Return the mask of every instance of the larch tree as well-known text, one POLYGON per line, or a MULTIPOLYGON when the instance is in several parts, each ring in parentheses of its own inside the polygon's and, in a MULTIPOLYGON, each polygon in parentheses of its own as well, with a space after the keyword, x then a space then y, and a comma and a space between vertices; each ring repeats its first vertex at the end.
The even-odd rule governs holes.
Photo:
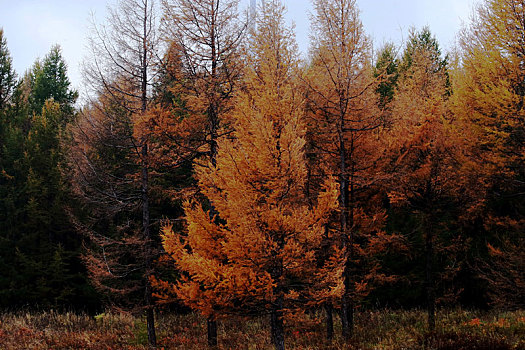
POLYGON ((305 190, 306 181, 305 132, 303 117, 304 98, 300 91, 295 73, 297 68, 297 51, 292 31, 284 26, 284 6, 278 1, 269 1, 263 5, 257 21, 257 29, 251 37, 243 83, 245 87, 235 100, 235 107, 232 113, 235 130, 231 138, 219 139, 216 163, 209 161, 206 167, 198 166, 196 170, 200 189, 213 205, 213 209, 205 208, 199 203, 187 202, 185 206, 188 225, 187 236, 182 237, 167 226, 164 231, 164 248, 175 260, 178 268, 186 277, 177 284, 165 287, 172 290, 188 305, 199 310, 205 315, 217 317, 233 314, 270 314, 272 343, 276 349, 284 349, 284 317, 297 310, 307 301, 308 295, 304 292, 315 274, 315 254, 320 245, 330 212, 336 207, 336 184, 331 178, 327 180, 314 205, 308 206, 305 190))
MULTIPOLYGON (((148 133, 134 129, 134 125, 140 125, 139 121, 145 117, 151 100, 153 83, 155 75, 155 64, 158 60, 159 48, 156 8, 153 0, 120 0, 114 8, 110 8, 106 25, 93 25, 93 34, 90 45, 92 52, 90 59, 86 63, 84 73, 87 82, 101 102, 93 102, 94 110, 98 109, 98 118, 92 118, 89 113, 85 115, 86 121, 84 125, 95 126, 94 120, 104 127, 100 132, 105 136, 116 134, 116 142, 110 144, 116 154, 127 151, 124 157, 134 156, 121 161, 137 163, 139 167, 129 166, 134 174, 116 173, 114 179, 119 183, 129 184, 131 176, 138 187, 137 192, 123 198, 118 195, 121 191, 111 186, 106 187, 101 179, 94 178, 86 184, 95 186, 102 185, 104 190, 110 190, 115 192, 113 196, 105 197, 115 204, 132 203, 139 206, 141 211, 141 236, 136 231, 133 238, 121 238, 123 242, 128 239, 144 242, 140 256, 144 259, 139 264, 142 272, 142 285, 147 319, 148 340, 151 346, 156 344, 154 321, 154 303, 149 279, 153 272, 153 261, 156 255, 151 230, 150 197, 150 183, 149 140, 148 133), (126 144, 119 149, 121 143, 126 144), (111 129, 115 122, 115 129, 111 129), (96 119, 107 118, 101 121, 96 119)), ((111 267, 107 266, 106 271, 117 279, 127 278, 127 274, 112 273, 111 267)), ((80 143, 79 154, 84 162, 90 163, 92 159, 86 156, 80 143)), ((123 255, 132 255, 136 252, 131 251, 123 244, 123 255)), ((98 260, 92 266, 104 266, 108 261, 98 260)), ((77 135, 89 135, 80 131, 77 135)), ((93 170, 90 175, 99 176, 93 170)), ((108 159, 108 161, 119 161, 119 159, 108 159)), ((112 178, 111 172, 105 174, 112 178)), ((85 140, 92 145, 93 141, 85 140)))
POLYGON ((151 169, 161 181, 176 181, 170 184, 165 182, 165 187, 159 190, 174 201, 181 202, 185 192, 191 192, 193 180, 191 172, 192 161, 205 155, 203 148, 205 132, 204 128, 206 116, 192 114, 187 101, 187 92, 184 86, 184 76, 180 50, 173 41, 164 54, 158 70, 151 103, 146 114, 135 123, 135 137, 148 136, 150 149, 149 157, 151 169))
POLYGON ((74 213, 75 223, 79 231, 85 235, 89 243, 84 259, 92 284, 98 289, 108 295, 109 300, 120 306, 132 308, 144 306, 144 294, 145 248, 148 243, 143 237, 141 207, 141 188, 138 176, 141 169, 133 134, 133 125, 128 112, 111 102, 114 97, 108 98, 100 96, 97 102, 85 107, 72 128, 73 138, 69 158, 73 170, 71 176, 74 191, 89 213, 74 213))
MULTIPOLYGON (((238 85, 241 71, 240 49, 247 24, 239 20, 238 13, 238 0, 204 0, 200 1, 184 0, 162 0, 164 40, 172 47, 179 49, 183 68, 181 81, 188 113, 194 122, 203 122, 202 131, 195 134, 203 137, 200 145, 193 141, 193 158, 205 153, 214 165, 217 152, 217 142, 222 133, 228 133, 227 113, 231 108, 231 100, 238 85)), ((212 318, 207 321, 209 344, 213 346, 217 344, 217 324, 212 318)))
POLYGON ((372 204, 367 210, 362 204, 375 202, 365 195, 378 179, 374 172, 375 164, 379 158, 380 143, 375 131, 383 124, 375 91, 379 82, 373 75, 370 40, 365 34, 359 16, 359 12, 355 0, 315 0, 312 30, 311 62, 306 80, 310 107, 314 119, 312 130, 319 134, 316 147, 317 153, 325 155, 318 158, 325 163, 331 174, 338 176, 339 188, 339 243, 344 252, 344 271, 342 277, 344 284, 344 291, 341 297, 341 316, 343 337, 347 339, 351 337, 353 329, 353 308, 358 296, 367 283, 363 276, 371 274, 364 273, 359 276, 357 263, 362 260, 359 256, 367 251, 363 249, 370 236, 378 234, 383 237, 381 228, 384 220, 384 212, 372 204))
POLYGON ((470 145, 471 157, 475 165, 471 170, 471 176, 479 177, 478 195, 479 217, 483 218, 483 227, 479 230, 490 235, 484 239, 490 243, 488 251, 495 261, 482 264, 481 275, 488 281, 492 300, 497 305, 508 305, 523 306, 523 274, 525 214, 524 198, 525 194, 525 67, 525 3, 520 0, 485 0, 477 6, 470 25, 460 35, 461 64, 454 77, 455 88, 454 101, 455 112, 468 131, 465 135, 470 145), (503 269, 505 257, 507 267, 503 269))
POLYGON ((206 142, 210 159, 214 159, 217 152, 216 145, 224 115, 232 107, 230 102, 240 77, 241 67, 239 56, 241 43, 245 34, 246 23, 239 20, 238 9, 239 0, 205 0, 201 1, 181 0, 163 0, 163 29, 165 40, 169 43, 174 43, 180 52, 183 66, 184 86, 186 90, 189 109, 196 114, 202 114, 206 116, 206 142))

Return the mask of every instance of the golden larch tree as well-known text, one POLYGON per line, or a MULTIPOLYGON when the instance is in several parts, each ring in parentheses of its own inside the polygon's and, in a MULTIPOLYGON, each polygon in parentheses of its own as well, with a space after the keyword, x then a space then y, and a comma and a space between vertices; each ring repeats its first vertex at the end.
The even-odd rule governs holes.
POLYGON ((341 305, 342 334, 345 339, 351 338, 353 327, 353 311, 355 303, 366 291, 370 277, 375 276, 368 267, 363 266, 368 254, 377 250, 369 245, 379 247, 387 236, 382 231, 385 218, 384 211, 372 193, 381 176, 378 165, 382 147, 378 133, 382 125, 382 116, 378 106, 378 98, 375 92, 380 80, 373 75, 371 43, 364 31, 355 0, 315 0, 312 28, 311 62, 304 81, 307 86, 311 150, 315 155, 317 166, 313 169, 318 173, 311 176, 320 176, 319 169, 337 176, 339 184, 338 232, 340 236, 333 242, 343 249, 344 270, 341 277, 344 284, 344 290, 338 301, 341 305))
POLYGON ((478 213, 483 222, 483 229, 491 233, 492 246, 488 246, 488 253, 494 258, 489 263, 482 262, 481 275, 488 282, 493 303, 502 306, 523 307, 523 288, 525 281, 523 262, 525 258, 523 249, 525 226, 525 135, 525 36, 525 2, 521 0, 485 0, 477 6, 471 22, 460 35, 460 66, 453 78, 455 92, 453 96, 455 111, 464 126, 464 135, 470 145, 470 153, 473 164, 469 175, 478 179, 477 193, 478 213))
MULTIPOLYGON (((239 81, 242 64, 239 55, 239 49, 245 36, 246 23, 239 19, 238 12, 239 0, 162 0, 164 39, 171 45, 175 44, 180 51, 183 75, 180 81, 184 91, 184 98, 188 112, 195 119, 203 119, 201 126, 204 132, 194 136, 202 136, 202 143, 196 150, 198 154, 204 153, 215 166, 217 150, 217 140, 223 135, 231 131, 230 124, 227 120, 232 106, 232 100, 239 81)), ((208 331, 208 342, 211 347, 217 345, 217 323, 212 319, 208 319, 207 323, 208 331)), ((209 200, 202 197, 203 202, 209 200)))
POLYGON ((167 226, 164 230, 164 246, 186 277, 175 286, 163 285, 173 290, 187 305, 200 310, 204 315, 218 317, 234 313, 270 314, 272 341, 276 349, 284 349, 284 317, 304 304, 307 295, 304 291, 315 274, 315 253, 320 244, 329 214, 336 206, 336 183, 329 177, 313 208, 308 205, 305 194, 306 166, 304 150, 303 100, 295 74, 297 67, 297 50, 292 31, 284 26, 284 6, 278 1, 270 1, 262 6, 256 30, 251 37, 251 49, 248 53, 243 90, 237 98, 233 115, 235 130, 232 138, 219 140, 216 167, 209 163, 207 167, 197 166, 196 171, 200 189, 212 204, 216 215, 192 202, 187 202, 185 206, 188 228, 186 237, 182 237, 167 226))

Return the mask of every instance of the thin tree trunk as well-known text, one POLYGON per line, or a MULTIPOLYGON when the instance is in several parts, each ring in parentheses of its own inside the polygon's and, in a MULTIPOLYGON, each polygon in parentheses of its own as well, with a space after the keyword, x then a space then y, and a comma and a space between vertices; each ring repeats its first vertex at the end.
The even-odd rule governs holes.
POLYGON ((325 306, 326 316, 326 339, 331 342, 333 339, 334 332, 333 323, 333 307, 331 303, 329 303, 325 306))
MULTIPOLYGON (((217 143, 218 118, 216 102, 215 100, 216 96, 212 95, 212 100, 208 107, 208 121, 210 128, 210 159, 213 167, 216 167, 217 143)), ((217 70, 216 38, 215 33, 215 4, 212 4, 212 13, 210 17, 211 21, 211 47, 212 81, 213 89, 215 90, 217 70)), ((217 321, 212 317, 208 317, 207 324, 208 345, 214 347, 218 345, 217 334, 217 321)), ((210 201, 210 216, 214 217, 217 213, 212 203, 210 201)))
POLYGON ((426 285, 427 295, 427 305, 428 323, 429 331, 432 332, 435 330, 435 296, 433 276, 433 236, 432 229, 428 226, 426 234, 426 285))
POLYGON ((346 276, 348 279, 345 285, 346 288, 347 302, 346 318, 348 326, 347 334, 344 339, 348 340, 353 337, 354 329, 354 302, 352 298, 353 287, 352 278, 352 267, 354 256, 354 244, 355 240, 354 219, 355 188, 355 164, 352 158, 354 149, 354 134, 351 132, 350 147, 349 153, 350 155, 350 176, 347 187, 348 190, 346 207, 348 211, 348 233, 347 237, 348 241, 348 251, 346 263, 346 276))
MULTIPOLYGON (((216 165, 217 145, 217 125, 218 123, 214 105, 213 104, 209 106, 208 115, 210 126, 210 159, 213 167, 217 166, 216 165)), ((218 345, 217 334, 217 321, 213 317, 209 317, 207 321, 207 328, 208 344, 210 347, 214 347, 218 345)), ((217 212, 214 206, 210 200, 210 212, 209 210, 210 219, 216 218, 217 212)))
POLYGON ((207 337, 208 345, 211 347, 215 347, 218 345, 217 328, 217 322, 213 317, 209 317, 207 320, 207 337))
POLYGON ((270 272, 274 285, 273 290, 273 294, 275 298, 271 307, 270 314, 271 336, 275 350, 285 350, 284 339, 284 322, 283 318, 284 296, 283 280, 284 270, 284 262, 282 256, 285 244, 284 234, 281 233, 278 239, 278 245, 277 249, 272 251, 272 255, 275 265, 271 268, 270 272))
POLYGON ((352 242, 349 236, 348 231, 349 197, 349 182, 347 174, 347 168, 346 151, 344 135, 344 115, 341 115, 339 128, 339 143, 340 179, 340 194, 339 199, 340 203, 340 228, 343 247, 346 251, 343 275, 344 289, 341 308, 341 315, 342 335, 343 339, 348 340, 351 338, 353 329, 353 307, 350 294, 351 288, 351 260, 352 242))
MULTIPOLYGON (((342 328, 342 334, 343 338, 347 341, 351 339, 353 335, 353 331, 354 309, 354 305, 350 297, 343 295, 343 299, 340 313, 342 328)), ((345 289, 346 291, 346 286, 345 289)))
POLYGON ((273 307, 271 311, 271 330, 272 342, 274 346, 275 350, 285 350, 284 339, 284 334, 283 311, 283 296, 281 295, 277 297, 277 298, 273 307))
POLYGON ((152 347, 156 347, 156 337, 155 326, 154 311, 153 304, 151 300, 151 292, 148 287, 147 292, 146 291, 148 297, 147 298, 148 307, 146 310, 146 319, 147 325, 148 341, 150 346, 152 347))
MULTIPOLYGON (((150 227, 149 189, 149 173, 148 150, 148 143, 146 139, 143 139, 141 152, 142 162, 142 196, 143 228, 144 236, 146 243, 146 269, 145 280, 146 286, 145 291, 146 313, 148 340, 150 346, 156 347, 156 338, 154 314, 154 306, 151 287, 150 278, 152 274, 152 245, 150 227)), ((143 37, 142 67, 141 96, 141 100, 142 104, 141 109, 142 114, 145 114, 147 109, 147 59, 148 45, 147 40, 148 32, 147 28, 148 14, 148 5, 146 0, 144 4, 143 37)))
POLYGON ((152 253, 150 227, 150 217, 149 202, 148 183, 149 179, 147 158, 148 154, 148 145, 144 142, 142 149, 142 198, 143 230, 146 243, 145 254, 146 265, 145 282, 146 287, 145 290, 145 297, 147 321, 148 339, 150 346, 156 347, 156 339, 154 319, 154 304, 152 299, 150 279, 152 272, 152 253))
MULTIPOLYGON (((212 3, 212 12, 210 17, 211 23, 211 34, 210 32, 211 40, 211 73, 213 93, 212 94, 212 100, 209 106, 208 115, 208 121, 210 124, 210 155, 212 163, 215 168, 216 164, 217 144, 218 116, 218 111, 216 98, 217 88, 217 61, 218 61, 216 44, 215 25, 215 5, 216 4, 212 3)), ((217 5, 218 8, 218 2, 217 5)))

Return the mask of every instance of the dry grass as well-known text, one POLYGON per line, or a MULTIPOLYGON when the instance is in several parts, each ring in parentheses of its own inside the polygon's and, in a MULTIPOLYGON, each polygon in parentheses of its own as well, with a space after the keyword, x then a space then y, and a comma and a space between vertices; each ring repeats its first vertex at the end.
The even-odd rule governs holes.
POLYGON ((89 349, 97 350, 106 349, 137 349, 141 348, 133 345, 135 338, 135 321, 133 317, 125 314, 115 315, 109 315, 102 319, 97 319, 84 315, 79 315, 72 313, 59 313, 53 311, 42 313, 35 313, 1 314, 0 319, 0 350, 21 349, 89 349))
MULTIPOLYGON (((457 310, 442 312, 438 315, 438 330, 430 335, 425 329, 425 314, 420 311, 370 311, 357 313, 355 335, 351 344, 344 344, 337 335, 340 331, 338 322, 335 323, 336 338, 330 343, 325 341, 323 323, 315 315, 307 316, 287 326, 286 343, 288 349, 432 349, 449 350, 467 349, 490 350, 525 349, 525 311, 501 313, 485 313, 457 310)), ((0 315, 0 350, 21 349, 146 349, 147 338, 144 320, 128 314, 105 314, 94 317, 69 313, 59 313, 53 311, 44 313, 9 313, 0 315)), ((160 349, 206 349, 206 328, 204 319, 196 315, 177 315, 159 313, 157 329, 160 349)), ((219 350, 225 349, 270 350, 268 321, 264 318, 223 320, 219 324, 219 350)))

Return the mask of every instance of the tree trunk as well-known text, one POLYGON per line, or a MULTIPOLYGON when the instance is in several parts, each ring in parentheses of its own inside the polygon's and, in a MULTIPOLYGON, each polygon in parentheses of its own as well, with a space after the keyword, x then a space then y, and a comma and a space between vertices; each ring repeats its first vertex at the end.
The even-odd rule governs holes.
MULTIPOLYGON (((216 101, 215 100, 216 96, 213 94, 213 99, 209 105, 207 113, 208 115, 208 120, 210 131, 210 138, 209 142, 210 148, 210 159, 213 167, 216 167, 216 158, 218 149, 217 146, 217 139, 218 121, 216 101)), ((214 22, 215 16, 213 11, 211 17, 212 22, 211 41, 211 46, 212 54, 211 52, 212 68, 212 83, 215 90, 217 62, 215 39, 215 27, 214 22)), ((208 317, 207 324, 208 344, 210 347, 214 347, 218 345, 217 336, 217 322, 213 317, 208 317)), ((210 200, 210 218, 214 217, 218 214, 210 200)))
MULTIPOLYGON (((216 167, 217 143, 217 119, 214 106, 212 104, 209 108, 208 115, 210 126, 210 159, 213 167, 216 167)), ((215 347, 218 345, 217 336, 217 321, 213 317, 209 317, 207 321, 207 325, 208 345, 211 347, 215 347)), ((209 213, 210 219, 214 219, 217 220, 218 213, 214 206, 212 202, 208 200, 210 207, 209 213)))
POLYGON ((348 340, 351 338, 353 330, 353 307, 351 299, 351 271, 352 247, 353 243, 348 231, 348 218, 350 205, 349 200, 349 181, 347 173, 346 146, 344 136, 344 116, 342 115, 340 119, 339 132, 339 150, 340 172, 339 176, 340 184, 340 194, 339 198, 340 212, 340 225, 341 237, 343 246, 346 250, 343 275, 344 283, 344 289, 341 308, 341 313, 342 335, 343 339, 348 340))
POLYGON ((271 330, 272 342, 274 346, 275 350, 285 350, 284 339, 284 334, 283 311, 283 297, 279 296, 276 301, 271 311, 271 330))
POLYGON ((333 339, 334 332, 333 325, 333 307, 331 303, 330 303, 325 306, 326 316, 326 339, 331 342, 333 339))
MULTIPOLYGON (((150 346, 152 347, 156 347, 156 337, 155 326, 154 311, 153 306, 149 306, 146 310, 146 319, 147 325, 148 341, 150 346)), ((150 299, 149 304, 152 304, 150 299)))
MULTIPOLYGON (((150 279, 152 272, 152 247, 150 227, 149 190, 149 173, 148 150, 148 144, 147 139, 143 139, 141 152, 142 164, 142 177, 141 181, 142 199, 142 214, 143 232, 146 245, 145 252, 146 254, 145 259, 146 265, 145 282, 146 286, 145 290, 146 314, 148 339, 149 345, 156 348, 156 337, 154 315, 154 304, 152 299, 150 279)), ((148 10, 147 0, 144 4, 143 33, 141 67, 142 71, 141 84, 141 111, 144 116, 147 109, 147 83, 148 79, 147 68, 147 59, 148 45, 147 41, 148 33, 147 25, 149 16, 147 12, 148 10)))
POLYGON ((427 296, 427 305, 428 323, 429 331, 432 332, 435 330, 435 296, 433 276, 433 236, 432 229, 428 227, 426 235, 426 286, 427 296))
POLYGON ((148 341, 151 346, 156 347, 156 339, 154 319, 154 304, 152 299, 151 290, 150 279, 152 267, 152 250, 151 246, 150 223, 149 197, 148 190, 148 183, 149 179, 147 158, 148 154, 148 145, 144 141, 142 148, 142 163, 143 161, 142 170, 142 198, 143 230, 146 247, 145 248, 146 272, 144 277, 146 286, 145 291, 145 297, 147 320, 148 341))
POLYGON ((208 112, 208 119, 210 130, 209 140, 210 150, 210 159, 213 167, 217 166, 216 165, 216 157, 218 149, 217 147, 218 129, 218 119, 215 105, 210 105, 208 112))
POLYGON ((284 339, 284 322, 283 318, 284 296, 283 280, 284 270, 284 263, 282 255, 284 250, 285 242, 284 234, 281 233, 277 238, 278 244, 278 248, 272 251, 272 255, 274 260, 274 265, 271 269, 270 272, 274 285, 273 290, 273 294, 275 298, 271 307, 270 313, 271 333, 272 342, 274 345, 275 350, 285 350, 284 339))
POLYGON ((211 347, 215 347, 218 345, 217 328, 217 322, 214 318, 210 316, 207 320, 207 337, 208 345, 211 347))
POLYGON ((346 341, 350 340, 353 335, 354 306, 350 297, 343 295, 343 299, 340 313, 342 328, 342 334, 343 338, 346 341))
MULTIPOLYGON (((143 224, 144 236, 146 243, 146 253, 145 251, 146 267, 145 282, 146 286, 145 291, 145 297, 147 320, 148 341, 151 346, 156 347, 156 339, 154 317, 154 304, 152 298, 150 280, 152 265, 151 239, 150 232, 150 216, 149 207, 148 184, 148 170, 147 165, 143 165, 142 174, 142 178, 143 224)), ((144 145, 142 152, 143 157, 147 157, 147 145, 144 145)))
POLYGON ((218 117, 218 113, 217 98, 216 94, 218 89, 217 82, 217 62, 219 58, 217 54, 215 26, 215 8, 213 6, 210 18, 211 22, 211 31, 210 35, 211 39, 211 73, 213 93, 212 96, 212 100, 208 107, 208 121, 210 125, 210 156, 212 164, 215 168, 216 164, 217 145, 218 117))

